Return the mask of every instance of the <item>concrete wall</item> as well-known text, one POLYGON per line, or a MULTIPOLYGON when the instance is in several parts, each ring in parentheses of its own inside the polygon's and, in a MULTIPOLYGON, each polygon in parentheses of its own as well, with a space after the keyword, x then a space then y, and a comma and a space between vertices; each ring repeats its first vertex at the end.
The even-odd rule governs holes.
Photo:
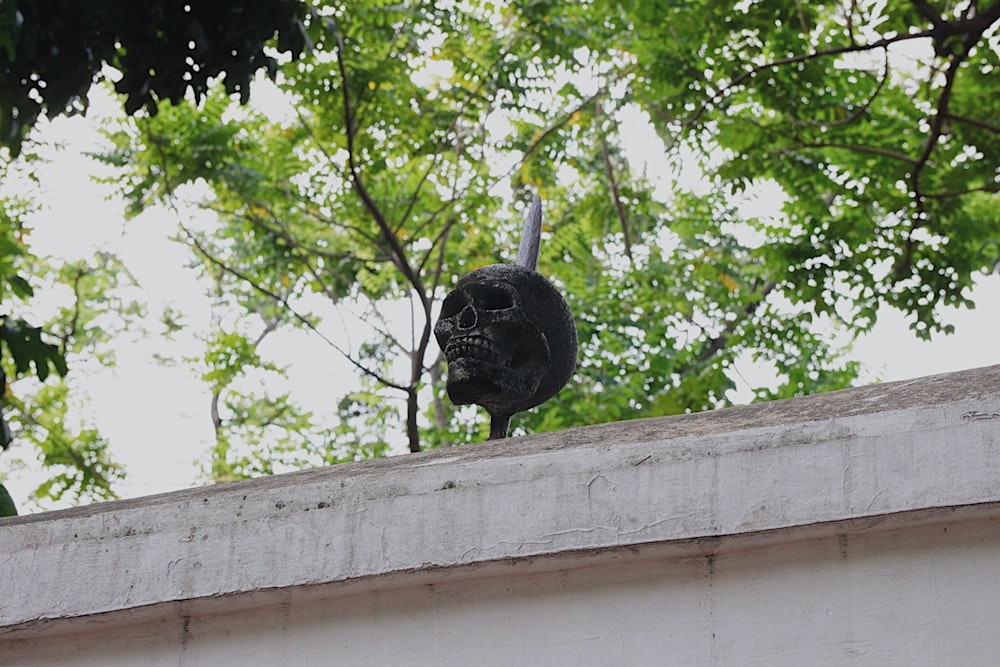
POLYGON ((697 415, 613 424, 331 468, 0 521, 0 665, 369 665, 737 664, 744 665, 993 665, 1000 654, 1000 366, 971 371, 697 415))

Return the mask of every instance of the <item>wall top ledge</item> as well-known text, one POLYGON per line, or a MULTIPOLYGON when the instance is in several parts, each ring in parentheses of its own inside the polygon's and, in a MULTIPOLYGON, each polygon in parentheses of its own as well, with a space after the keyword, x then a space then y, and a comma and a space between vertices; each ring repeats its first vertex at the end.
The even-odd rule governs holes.
POLYGON ((156 605, 298 587, 332 584, 406 572, 440 572, 471 565, 755 533, 889 515, 1000 502, 1000 365, 979 369, 691 415, 629 421, 352 464, 0 520, 0 636, 12 636, 43 620, 68 620, 156 605))

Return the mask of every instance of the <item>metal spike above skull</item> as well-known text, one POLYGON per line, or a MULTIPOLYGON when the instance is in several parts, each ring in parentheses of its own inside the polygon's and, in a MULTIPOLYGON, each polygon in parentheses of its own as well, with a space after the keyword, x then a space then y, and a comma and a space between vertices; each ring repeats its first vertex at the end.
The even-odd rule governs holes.
MULTIPOLYGON (((570 310, 563 297, 550 282, 530 267, 515 265, 498 264, 480 268, 461 278, 445 299, 434 332, 448 363, 447 394, 455 405, 476 404, 486 409, 492 418, 490 439, 505 437, 511 415, 535 407, 552 397, 565 385, 575 368, 577 349, 577 333, 570 310)), ((536 199, 537 214, 540 230, 540 203, 536 199)))

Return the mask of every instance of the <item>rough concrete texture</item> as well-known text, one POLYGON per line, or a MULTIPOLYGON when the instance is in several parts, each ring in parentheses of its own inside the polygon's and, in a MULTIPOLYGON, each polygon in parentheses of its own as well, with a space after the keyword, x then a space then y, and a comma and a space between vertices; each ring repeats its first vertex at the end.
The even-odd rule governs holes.
MULTIPOLYGON (((612 558, 717 557, 794 540, 837 540, 837 535, 949 520, 957 512, 975 511, 975 521, 993 520, 1000 498, 1000 366, 694 415, 607 424, 505 441, 358 463, 0 521, 0 659, 6 649, 24 654, 25 641, 93 626, 126 613, 133 624, 210 612, 219 603, 228 613, 274 603, 270 595, 309 597, 308 591, 387 591, 411 585, 438 585, 471 577, 491 577, 594 566, 612 558)), ((997 553, 979 544, 976 558, 997 553)))
POLYGON ((40 637, 25 633, 0 644, 0 664, 24 667, 91 664, 95 667, 261 665, 507 666, 514 665, 736 665, 750 667, 852 665, 909 667, 995 664, 1000 648, 1000 577, 994 576, 1000 545, 1000 519, 962 509, 943 520, 908 523, 878 531, 857 530, 846 523, 827 536, 762 545, 749 541, 735 551, 675 554, 657 544, 563 560, 559 569, 538 571, 529 564, 493 565, 467 577, 437 576, 418 583, 391 574, 370 586, 349 586, 317 595, 322 587, 287 589, 268 595, 239 596, 196 605, 181 603, 131 612, 113 623, 106 618, 89 630, 40 637))

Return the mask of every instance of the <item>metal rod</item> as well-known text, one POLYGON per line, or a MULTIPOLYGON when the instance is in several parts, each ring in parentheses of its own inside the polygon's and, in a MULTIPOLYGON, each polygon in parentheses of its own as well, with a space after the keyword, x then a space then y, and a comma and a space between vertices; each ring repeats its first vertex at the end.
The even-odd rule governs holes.
POLYGON ((507 437, 507 433, 509 426, 511 415, 491 415, 490 430, 489 440, 503 439, 507 437))

